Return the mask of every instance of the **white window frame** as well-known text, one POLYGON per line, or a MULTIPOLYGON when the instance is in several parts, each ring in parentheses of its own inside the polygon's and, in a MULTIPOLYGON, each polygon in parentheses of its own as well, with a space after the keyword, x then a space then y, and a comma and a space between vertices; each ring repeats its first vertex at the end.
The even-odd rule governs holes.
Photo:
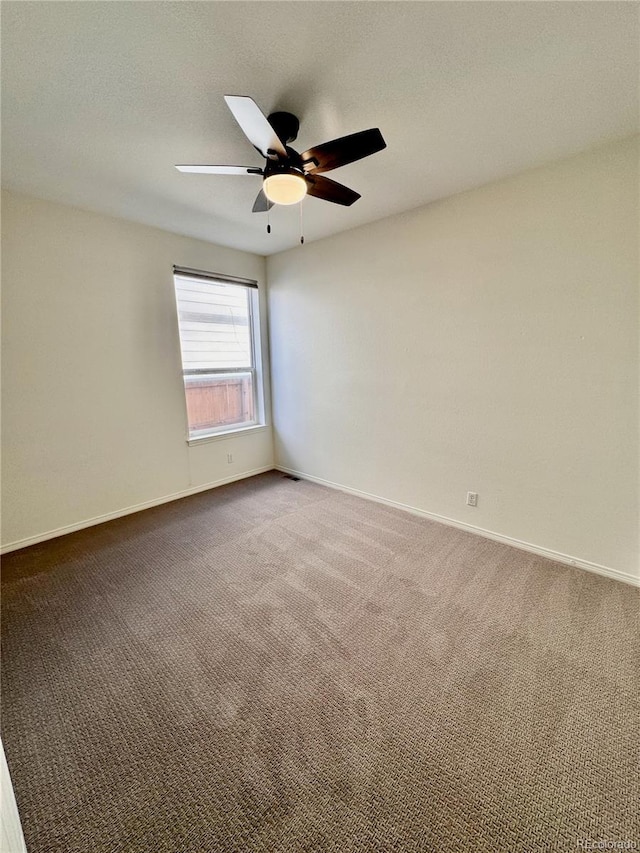
POLYGON ((191 446, 210 441, 220 440, 233 435, 249 434, 266 429, 264 393, 264 378, 260 326, 260 311, 258 283, 254 280, 240 278, 223 274, 193 269, 186 267, 174 266, 173 271, 174 296, 176 300, 177 322, 180 345, 180 356, 182 365, 182 342, 178 302, 176 290, 176 278, 190 278, 197 281, 242 286, 247 290, 251 357, 252 365, 232 368, 226 367, 220 368, 186 369, 182 366, 182 374, 187 445, 191 446), (186 398, 186 377, 191 376, 231 375, 251 373, 252 382, 254 419, 250 422, 245 422, 235 425, 226 424, 197 431, 190 435, 186 398))

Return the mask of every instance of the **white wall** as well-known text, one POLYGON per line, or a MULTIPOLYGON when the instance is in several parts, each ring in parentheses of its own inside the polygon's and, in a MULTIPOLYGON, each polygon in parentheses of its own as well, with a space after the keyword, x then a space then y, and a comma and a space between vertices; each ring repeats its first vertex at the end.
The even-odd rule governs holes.
POLYGON ((2 195, 3 378, 2 397, 3 435, 3 545, 7 547, 131 508, 247 473, 273 467, 272 429, 187 447, 187 428, 172 270, 174 264, 256 279, 261 283, 263 351, 268 358, 264 258, 112 218, 4 191, 2 195), (227 453, 233 453, 233 464, 227 464, 227 453))
POLYGON ((0 850, 6 853, 27 853, 16 801, 2 742, 0 740, 0 850))
POLYGON ((276 463, 285 468, 394 501, 629 576, 638 574, 638 147, 633 138, 269 258, 268 266, 276 463), (465 506, 467 489, 480 493, 476 509, 465 506))

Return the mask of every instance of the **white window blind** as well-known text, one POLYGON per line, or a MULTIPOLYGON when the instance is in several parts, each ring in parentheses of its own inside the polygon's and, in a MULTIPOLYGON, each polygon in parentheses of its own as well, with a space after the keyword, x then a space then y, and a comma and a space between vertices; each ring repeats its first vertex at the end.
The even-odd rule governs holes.
POLYGON ((240 286, 217 283, 208 284, 201 281, 176 276, 176 288, 184 369, 252 368, 249 290, 240 286))

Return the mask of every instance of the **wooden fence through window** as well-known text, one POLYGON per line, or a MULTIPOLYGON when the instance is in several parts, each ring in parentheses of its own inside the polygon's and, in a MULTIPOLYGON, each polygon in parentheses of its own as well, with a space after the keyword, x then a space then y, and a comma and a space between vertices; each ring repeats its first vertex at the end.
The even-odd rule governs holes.
POLYGON ((188 418, 190 431, 214 428, 227 425, 250 422, 254 420, 254 402, 251 375, 244 374, 236 376, 214 377, 187 377, 186 396, 188 418))

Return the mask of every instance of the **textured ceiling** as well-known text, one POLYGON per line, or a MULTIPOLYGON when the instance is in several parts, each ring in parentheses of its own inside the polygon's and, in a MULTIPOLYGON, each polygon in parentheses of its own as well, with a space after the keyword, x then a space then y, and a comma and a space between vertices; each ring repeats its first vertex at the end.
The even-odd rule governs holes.
POLYGON ((266 113, 279 109, 295 112, 301 121, 297 150, 372 126, 381 127, 388 149, 329 175, 363 194, 351 209, 310 198, 303 205, 306 241, 342 231, 638 131, 638 4, 619 2, 8 2, 2 2, 2 171, 4 184, 17 190, 267 255, 298 244, 299 208, 276 208, 271 215, 272 235, 266 235, 266 215, 250 213, 260 177, 184 175, 172 168, 174 163, 262 164, 223 102, 224 93, 251 95, 266 113))

